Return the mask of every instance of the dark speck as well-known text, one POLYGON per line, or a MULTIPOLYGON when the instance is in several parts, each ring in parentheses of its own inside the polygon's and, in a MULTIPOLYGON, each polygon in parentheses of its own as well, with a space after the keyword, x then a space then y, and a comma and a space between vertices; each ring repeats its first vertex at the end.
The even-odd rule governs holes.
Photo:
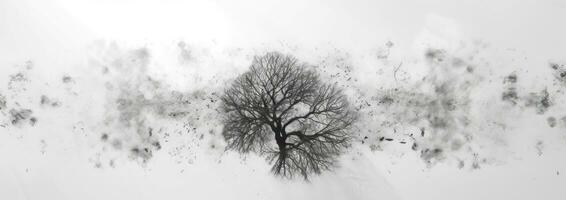
POLYGON ((72 80, 73 79, 69 76, 63 76, 62 78, 62 82, 65 83, 70 83, 72 80))
POLYGON ((152 145, 156 147, 157 150, 160 150, 161 148, 161 144, 157 141, 155 142, 153 142, 152 145))
POLYGON ((37 120, 37 118, 33 117, 31 117, 30 120, 30 125, 33 126, 36 124, 37 120))

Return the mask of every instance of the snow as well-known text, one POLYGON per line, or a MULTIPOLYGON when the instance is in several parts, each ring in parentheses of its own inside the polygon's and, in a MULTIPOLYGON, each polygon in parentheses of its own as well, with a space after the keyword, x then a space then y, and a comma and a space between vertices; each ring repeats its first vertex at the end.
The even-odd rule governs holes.
POLYGON ((0 199, 336 199, 563 199, 566 193, 562 188, 566 183, 566 149, 564 91, 560 70, 551 69, 550 63, 566 64, 562 52, 566 51, 566 29, 559 27, 565 5, 560 1, 442 1, 362 1, 346 2, 290 1, 283 2, 253 1, 133 1, 1 0, 0 6, 0 103, 0 199), (340 160, 338 169, 315 177, 309 182, 298 180, 282 180, 269 174, 270 165, 261 157, 224 151, 218 112, 218 96, 234 77, 246 70, 253 56, 274 50, 291 54, 317 67, 323 78, 341 85, 363 114, 353 146, 340 160), (511 86, 517 89, 517 104, 501 101, 501 94, 511 86), (547 108, 540 102, 543 89, 548 91, 550 104, 547 108), (514 86, 504 82, 504 78, 513 73, 518 77, 514 86), (431 116, 446 120, 447 126, 434 126, 431 116), (442 107, 441 102, 453 102, 456 107, 442 107), (380 103, 385 97, 393 98, 392 104, 380 103), (434 90, 443 85, 444 93, 434 90), (548 125, 551 118, 555 119, 554 126, 548 125))

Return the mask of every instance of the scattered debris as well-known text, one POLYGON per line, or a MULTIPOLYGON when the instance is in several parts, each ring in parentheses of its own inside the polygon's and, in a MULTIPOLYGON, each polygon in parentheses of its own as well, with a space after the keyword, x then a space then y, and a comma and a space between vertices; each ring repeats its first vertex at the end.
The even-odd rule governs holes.
POLYGON ((44 106, 59 107, 61 105, 60 101, 52 99, 51 99, 45 95, 43 95, 41 96, 40 105, 44 106))
POLYGON ((10 120, 13 126, 14 125, 19 125, 23 123, 24 121, 28 121, 29 124, 33 126, 37 121, 38 120, 34 117, 32 117, 32 110, 28 109, 21 109, 17 110, 15 109, 11 109, 9 112, 10 116, 11 116, 10 120))
POLYGON ((552 106, 552 102, 550 99, 550 95, 547 89, 545 89, 537 93, 531 93, 526 99, 526 101, 525 106, 530 107, 535 107, 536 109, 536 113, 539 114, 543 114, 552 106))
POLYGON ((64 75, 61 80, 62 80, 63 83, 70 83, 74 81, 72 77, 68 75, 64 75))
POLYGON ((0 95, 0 110, 3 110, 7 108, 7 102, 6 97, 1 94, 0 95))

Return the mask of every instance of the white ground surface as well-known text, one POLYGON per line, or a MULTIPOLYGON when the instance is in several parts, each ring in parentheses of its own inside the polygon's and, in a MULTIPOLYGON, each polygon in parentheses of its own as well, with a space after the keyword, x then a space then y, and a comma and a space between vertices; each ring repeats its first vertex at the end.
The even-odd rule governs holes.
MULTIPOLYGON (((7 108, 0 111, 0 199, 382 199, 566 199, 566 127, 559 119, 566 114, 562 92, 552 93, 555 100, 552 109, 541 115, 528 108, 514 108, 498 103, 503 77, 514 71, 520 75, 520 87, 527 91, 538 91, 543 88, 555 89, 548 62, 566 63, 566 3, 556 0, 534 1, 409 1, 266 1, 134 1, 0 0, 0 94, 6 96, 8 108, 29 108, 38 121, 35 125, 11 125, 7 108), (417 153, 391 145, 384 145, 381 151, 372 151, 367 146, 357 145, 341 159, 341 167, 335 171, 316 177, 309 183, 298 181, 283 181, 269 175, 269 165, 260 158, 249 156, 244 162, 238 155, 204 147, 223 144, 213 137, 198 141, 195 136, 174 136, 145 164, 99 141, 101 130, 122 131, 118 125, 108 128, 103 123, 111 113, 108 101, 116 96, 107 87, 121 86, 117 82, 139 81, 136 74, 146 74, 176 90, 191 91, 201 88, 218 88, 227 80, 243 71, 254 53, 270 50, 289 52, 304 60, 316 62, 320 55, 348 54, 354 69, 352 76, 359 80, 358 87, 374 89, 380 84, 390 86, 395 83, 389 74, 398 61, 405 62, 405 76, 415 78, 426 72, 421 56, 424 49, 434 46, 466 58, 475 41, 487 44, 480 70, 484 80, 474 91, 476 105, 470 111, 472 117, 502 123, 501 128, 484 128, 492 125, 472 127, 477 139, 469 146, 479 146, 482 157, 489 158, 479 169, 459 168, 457 159, 445 159, 432 166, 427 166, 417 153), (113 67, 115 59, 128 59, 130 50, 148 48, 151 60, 145 71, 136 72, 128 65, 110 78, 100 75, 101 66, 113 67), (395 44, 390 53, 391 63, 382 63, 382 68, 372 68, 374 56, 388 40, 395 44), (61 101, 61 106, 52 108, 39 105, 41 94, 61 101), (191 48, 191 63, 183 63, 181 41, 191 48), (28 81, 18 82, 11 90, 8 82, 17 73, 22 73, 28 81), (553 115, 559 122, 555 128, 548 127, 546 118, 553 115), (72 84, 62 83, 61 78, 66 75, 73 77, 72 84), (386 75, 371 75, 383 68, 386 75), (117 163, 110 167, 109 160, 117 163)), ((212 121, 190 126, 208 129, 218 128, 212 121)), ((179 131, 180 125, 172 122, 163 126, 179 131)), ((152 115, 142 119, 152 120, 152 115)))

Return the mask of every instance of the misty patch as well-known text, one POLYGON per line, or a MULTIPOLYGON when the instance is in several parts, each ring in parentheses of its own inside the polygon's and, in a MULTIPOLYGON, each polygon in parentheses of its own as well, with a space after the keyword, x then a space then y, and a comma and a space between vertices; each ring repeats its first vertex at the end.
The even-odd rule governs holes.
POLYGON ((150 70, 153 66, 151 51, 147 48, 121 50, 116 46, 110 45, 104 52, 111 52, 110 56, 93 58, 92 65, 108 70, 103 74, 107 80, 105 84, 107 100, 105 104, 106 110, 99 129, 106 135, 101 136, 100 141, 114 151, 125 152, 130 159, 145 163, 162 150, 177 159, 193 162, 196 156, 196 152, 203 142, 212 142, 217 136, 209 133, 215 133, 211 127, 217 127, 218 88, 201 88, 190 91, 180 91, 174 90, 166 83, 154 77, 150 70))
POLYGON ((50 98, 49 97, 45 95, 41 95, 40 100, 40 105, 46 107, 58 107, 62 104, 61 103, 59 100, 50 98))
POLYGON ((547 121, 548 126, 552 128, 556 126, 557 125, 557 121, 555 117, 548 117, 546 121, 547 121))
POLYGON ((554 63, 549 63, 550 68, 553 70, 553 75, 556 81, 562 85, 562 86, 566 86, 566 68, 564 64, 554 63))
POLYGON ((5 96, 0 93, 0 111, 2 111, 6 109, 7 107, 7 101, 5 96))
POLYGON ((394 44, 392 41, 387 41, 383 47, 379 47, 376 54, 377 59, 384 60, 388 59, 390 54, 391 49, 393 48, 394 44))
POLYGON ((26 91, 26 89, 24 85, 25 83, 29 82, 27 75, 23 72, 21 72, 11 75, 8 83, 8 89, 13 91, 16 92, 21 92, 26 91))
POLYGON ((453 54, 443 49, 431 48, 423 51, 423 61, 430 70, 422 79, 411 82, 407 80, 400 81, 398 86, 393 88, 386 88, 382 87, 372 94, 361 95, 360 100, 356 101, 360 108, 360 112, 366 116, 360 118, 366 121, 359 124, 364 144, 369 146, 373 150, 381 150, 399 147, 408 151, 417 153, 424 162, 430 165, 447 160, 459 160, 462 166, 467 162, 474 163, 479 150, 474 143, 473 127, 481 122, 475 121, 470 111, 474 109, 472 93, 483 80, 483 75, 477 73, 476 66, 477 61, 474 56, 453 54))
POLYGON ((191 51, 189 46, 183 41, 181 41, 177 43, 178 51, 178 59, 179 63, 183 65, 186 64, 190 63, 194 58, 191 51))
POLYGON ((526 97, 525 98, 525 106, 535 108, 536 113, 539 114, 543 114, 554 104, 551 100, 550 95, 547 89, 544 89, 537 93, 533 92, 532 92, 526 97))
POLYGON ((16 93, 18 93, 26 91, 26 84, 30 82, 28 75, 28 71, 32 69, 33 69, 34 64, 32 61, 28 61, 23 64, 17 65, 15 66, 20 69, 22 69, 20 71, 14 74, 10 74, 8 84, 8 89, 16 93))
POLYGON ((547 88, 541 90, 537 92, 530 92, 526 95, 520 95, 517 85, 518 79, 519 79, 517 73, 514 72, 503 78, 503 89, 501 99, 503 102, 507 102, 513 106, 518 105, 522 105, 528 108, 534 108, 537 114, 542 114, 546 113, 553 104, 552 98, 547 88))

